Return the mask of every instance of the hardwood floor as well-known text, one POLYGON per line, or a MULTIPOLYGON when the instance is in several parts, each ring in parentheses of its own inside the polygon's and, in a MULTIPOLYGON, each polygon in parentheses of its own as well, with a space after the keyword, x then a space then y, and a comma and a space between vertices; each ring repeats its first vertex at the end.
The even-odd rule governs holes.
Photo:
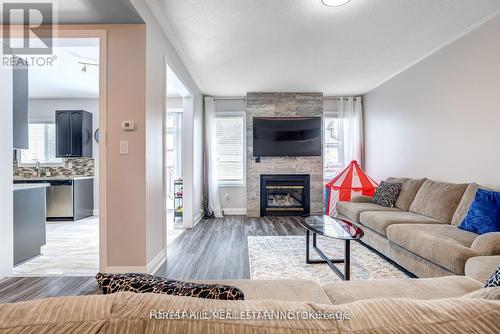
POLYGON ((267 236, 280 235, 303 235, 304 232, 297 219, 292 217, 282 218, 265 217, 261 218, 249 218, 242 216, 231 216, 221 219, 207 220, 197 225, 194 229, 185 231, 181 236, 177 238, 167 252, 167 263, 158 270, 158 275, 176 279, 239 279, 250 278, 248 252, 247 236, 258 236, 263 235, 267 236))
MULTIPOLYGON (((279 218, 268 217, 258 218, 249 218, 242 216, 228 216, 221 219, 207 220, 201 222, 192 229, 184 231, 169 247, 167 253, 167 262, 158 270, 157 275, 177 279, 239 279, 250 278, 248 252, 247 236, 303 235, 304 231, 295 217, 279 218)), ((61 277, 47 278, 25 277, 15 277, 0 279, 0 303, 13 302, 49 297, 75 295, 84 295, 97 293, 97 287, 93 277, 61 277)))
POLYGON ((18 302, 49 297, 83 295, 94 294, 98 293, 97 286, 93 277, 46 277, 42 278, 30 277, 16 278, 5 278, 0 280, 0 303, 18 302))

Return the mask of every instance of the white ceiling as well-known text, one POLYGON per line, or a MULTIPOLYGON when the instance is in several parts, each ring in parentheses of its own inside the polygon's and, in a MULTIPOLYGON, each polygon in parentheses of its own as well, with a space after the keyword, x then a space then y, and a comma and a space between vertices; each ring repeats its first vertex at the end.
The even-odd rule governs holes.
POLYGON ((94 38, 81 38, 69 39, 56 39, 53 52, 57 57, 52 66, 31 66, 28 71, 29 75, 29 98, 93 98, 99 98, 99 70, 97 66, 88 66, 86 72, 82 72, 82 65, 77 62, 83 62, 99 64, 99 40, 94 38))
POLYGON ((163 24, 177 48, 204 93, 215 95, 242 95, 250 91, 319 91, 329 95, 352 95, 365 93, 464 33, 495 12, 500 8, 500 0, 353 0, 343 7, 326 7, 318 0, 151 0, 158 2, 151 7, 160 11, 164 20, 163 24))

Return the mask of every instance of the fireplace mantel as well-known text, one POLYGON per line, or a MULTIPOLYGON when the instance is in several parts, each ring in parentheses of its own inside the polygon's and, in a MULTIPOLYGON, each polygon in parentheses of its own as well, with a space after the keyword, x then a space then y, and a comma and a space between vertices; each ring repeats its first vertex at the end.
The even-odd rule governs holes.
POLYGON ((322 214, 324 201, 323 166, 323 156, 285 157, 262 157, 258 163, 253 156, 253 117, 323 117, 323 93, 247 93, 247 111, 246 115, 247 135, 246 169, 247 189, 247 216, 252 217, 259 217, 261 213, 260 175, 291 175, 308 174, 310 178, 310 214, 322 214))

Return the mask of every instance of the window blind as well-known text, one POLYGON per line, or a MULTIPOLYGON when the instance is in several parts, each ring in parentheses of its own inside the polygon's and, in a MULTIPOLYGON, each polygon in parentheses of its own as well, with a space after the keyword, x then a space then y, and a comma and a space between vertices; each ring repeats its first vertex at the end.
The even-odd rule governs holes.
POLYGON ((21 164, 33 164, 37 161, 43 164, 60 164, 64 161, 60 158, 56 158, 56 143, 55 124, 51 123, 41 123, 39 124, 29 124, 29 150, 21 150, 21 164))
POLYGON ((336 176, 343 168, 340 157, 340 151, 342 144, 339 134, 339 124, 340 120, 336 117, 330 116, 325 116, 324 119, 324 179, 329 180, 336 176))
POLYGON ((244 178, 244 120, 242 116, 216 116, 216 134, 217 156, 217 165, 219 182, 223 184, 244 184, 244 178))

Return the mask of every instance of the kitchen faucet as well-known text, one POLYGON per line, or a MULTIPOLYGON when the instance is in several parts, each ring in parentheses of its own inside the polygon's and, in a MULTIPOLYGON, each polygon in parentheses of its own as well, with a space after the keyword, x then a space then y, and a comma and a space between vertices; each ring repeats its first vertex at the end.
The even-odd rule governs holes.
POLYGON ((40 167, 40 162, 38 161, 36 161, 34 169, 35 169, 36 177, 40 177, 41 172, 40 167))

